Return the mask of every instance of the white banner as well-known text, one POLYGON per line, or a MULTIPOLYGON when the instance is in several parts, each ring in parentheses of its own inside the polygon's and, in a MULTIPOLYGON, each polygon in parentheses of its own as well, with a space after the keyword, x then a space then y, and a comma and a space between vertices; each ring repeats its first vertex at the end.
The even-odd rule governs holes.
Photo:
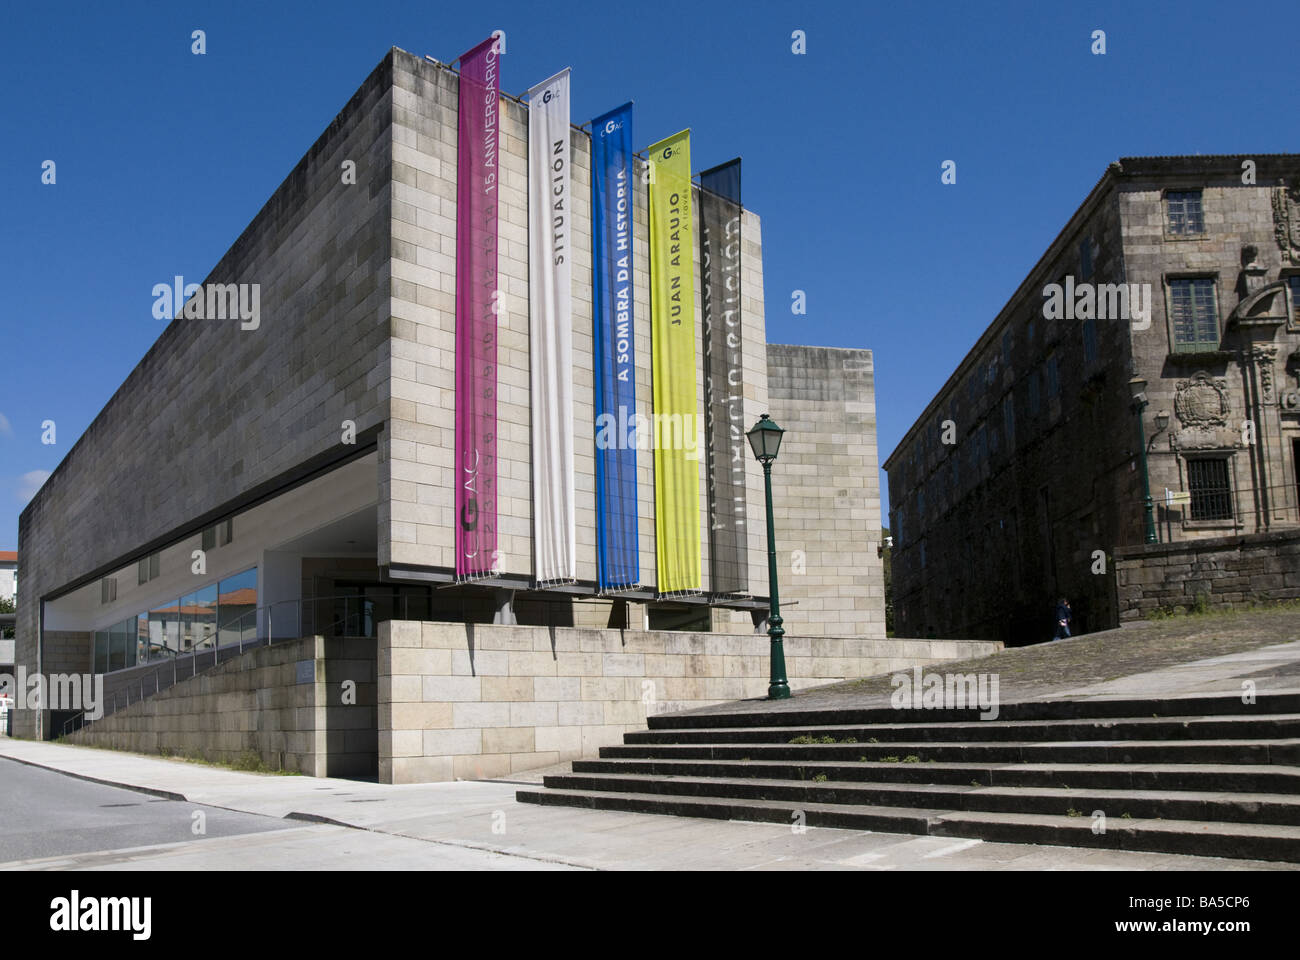
POLYGON ((572 233, 569 68, 529 90, 529 269, 533 514, 535 575, 539 585, 576 579, 571 294, 572 233))

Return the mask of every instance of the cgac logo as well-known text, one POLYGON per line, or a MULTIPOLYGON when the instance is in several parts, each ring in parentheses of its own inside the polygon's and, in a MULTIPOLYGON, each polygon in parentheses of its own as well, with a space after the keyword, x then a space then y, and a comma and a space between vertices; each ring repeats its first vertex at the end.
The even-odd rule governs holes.
POLYGON ((615 130, 620 129, 622 125, 616 121, 611 119, 604 125, 604 133, 607 135, 612 134, 615 130))
POLYGON ((671 158, 673 150, 671 146, 666 148, 665 148, 660 159, 665 160, 671 158))
POLYGON ((549 89, 544 92, 542 99, 542 103, 549 103, 553 97, 553 91, 549 89))

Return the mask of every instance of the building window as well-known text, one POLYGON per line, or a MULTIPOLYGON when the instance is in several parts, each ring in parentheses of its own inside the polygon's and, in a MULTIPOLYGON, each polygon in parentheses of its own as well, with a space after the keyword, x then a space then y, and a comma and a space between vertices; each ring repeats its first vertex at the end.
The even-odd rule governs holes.
POLYGON ((1040 372, 1036 367, 1030 374, 1028 385, 1029 409, 1031 414, 1037 414, 1040 409, 1040 372))
POLYGON ((1002 357, 1004 366, 1008 369, 1011 369, 1013 338, 1013 332, 1009 329, 1004 332, 1002 339, 1002 357))
POLYGON ((1224 457, 1189 460, 1187 465, 1191 498, 1190 507, 1190 519, 1195 521, 1231 520, 1233 516, 1228 460, 1224 457))
POLYGON ((1194 235, 1204 233, 1204 221, 1201 190, 1195 191, 1171 191, 1166 194, 1169 232, 1174 235, 1194 235))
POLYGON ((1219 342, 1219 334, 1214 278, 1198 278, 1170 280, 1171 317, 1175 352, 1189 352, 1217 349, 1219 342))
POLYGON ((1046 370, 1047 388, 1049 397, 1055 397, 1060 395, 1060 389, 1059 374, 1057 357, 1053 354, 1047 359, 1046 366, 1046 370))
POLYGON ((1014 398, 1012 394, 1008 394, 1004 401, 1003 406, 1004 432, 1007 440, 1008 452, 1012 451, 1014 447, 1015 421, 1014 410, 1014 398))
POLYGON ((160 566, 160 554, 156 553, 140 560, 138 564, 138 585, 142 585, 159 576, 160 566))
POLYGON ((1292 319, 1295 324, 1300 325, 1300 275, 1289 277, 1289 287, 1291 300, 1292 314, 1292 319))
POLYGON ((1092 254, 1092 242, 1090 237, 1086 237, 1079 243, 1080 281, 1085 282, 1089 281, 1093 271, 1092 254))
POLYGON ((1083 352, 1085 365, 1092 365, 1097 358, 1096 320, 1090 317, 1085 319, 1082 325, 1083 352))
POLYGON ((117 594, 115 578, 108 577, 101 579, 101 604, 108 604, 116 601, 117 594))

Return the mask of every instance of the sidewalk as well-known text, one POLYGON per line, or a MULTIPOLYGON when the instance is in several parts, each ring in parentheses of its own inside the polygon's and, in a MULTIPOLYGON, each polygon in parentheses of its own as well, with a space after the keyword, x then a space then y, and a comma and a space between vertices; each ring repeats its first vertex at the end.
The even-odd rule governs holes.
POLYGON ((540 780, 540 771, 509 781, 482 781, 390 786, 349 780, 245 773, 168 759, 52 743, 0 738, 0 756, 78 777, 169 798, 245 812, 301 821, 304 828, 145 849, 110 851, 5 865, 0 868, 110 869, 347 869, 425 869, 798 870, 802 869, 1045 870, 1291 870, 1286 864, 1060 847, 1008 844, 833 829, 810 829, 798 834, 781 825, 679 818, 521 804, 513 798, 520 783, 540 780), (350 836, 365 862, 344 849, 350 836))

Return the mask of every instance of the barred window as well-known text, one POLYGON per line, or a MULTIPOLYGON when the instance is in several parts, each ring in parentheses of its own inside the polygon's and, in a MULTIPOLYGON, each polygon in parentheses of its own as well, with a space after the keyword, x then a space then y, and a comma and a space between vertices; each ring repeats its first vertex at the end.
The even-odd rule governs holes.
POLYGON ((1168 215, 1169 232, 1176 235, 1192 235, 1204 233, 1204 220, 1202 204, 1202 192, 1198 191, 1168 192, 1166 196, 1168 215))
POLYGON ((1300 325, 1300 276, 1291 276, 1289 282, 1293 322, 1300 325))
POLYGON ((1188 474, 1191 498, 1190 511, 1192 520, 1229 520, 1233 518, 1232 500, 1227 457, 1188 460, 1188 474))
POLYGON ((1214 278, 1170 280, 1171 321, 1173 326, 1175 352, 1191 352, 1208 349, 1216 349, 1220 343, 1214 278))

